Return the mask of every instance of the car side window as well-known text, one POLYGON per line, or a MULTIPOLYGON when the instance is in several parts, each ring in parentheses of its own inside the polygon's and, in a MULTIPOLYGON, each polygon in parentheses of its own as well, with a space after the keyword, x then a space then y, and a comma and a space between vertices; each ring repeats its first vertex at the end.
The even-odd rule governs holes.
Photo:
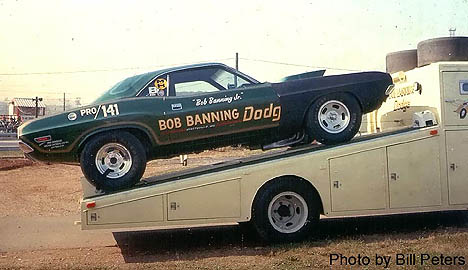
POLYGON ((251 84, 251 83, 239 76, 235 74, 226 71, 222 69, 218 69, 211 77, 214 81, 221 85, 224 89, 232 89, 244 86, 251 84))
POLYGON ((168 81, 168 75, 163 75, 152 80, 141 92, 138 96, 141 97, 155 97, 160 96, 158 97, 168 96, 168 86, 169 88, 168 81))
POLYGON ((219 89, 205 81, 189 81, 191 82, 187 82, 175 83, 174 85, 175 91, 177 96, 190 96, 199 95, 211 92, 219 91, 219 89))
POLYGON ((180 70, 165 74, 154 79, 143 89, 139 95, 144 97, 151 96, 155 97, 172 96, 195 96, 218 91, 233 89, 251 84, 252 83, 236 74, 228 71, 216 66, 210 66, 208 67, 202 67, 180 70))
POLYGON ((225 90, 223 87, 211 79, 211 76, 219 69, 215 67, 203 67, 201 68, 196 68, 177 71, 173 72, 169 74, 170 89, 171 93, 174 91, 175 96, 195 96, 205 94, 211 92, 215 92, 225 90))
POLYGON ((169 76, 170 85, 169 88, 172 92, 172 86, 175 90, 175 96, 194 96, 204 94, 211 92, 222 91, 233 89, 251 84, 252 83, 236 74, 219 67, 201 67, 203 68, 198 68, 173 72, 169 76))

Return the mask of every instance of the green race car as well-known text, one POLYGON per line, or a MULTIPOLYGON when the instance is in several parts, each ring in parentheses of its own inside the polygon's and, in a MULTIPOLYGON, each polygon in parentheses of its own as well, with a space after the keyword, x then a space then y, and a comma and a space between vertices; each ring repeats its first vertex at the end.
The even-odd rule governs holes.
POLYGON ((131 187, 139 181, 146 169, 146 161, 223 146, 240 144, 270 148, 310 142, 314 139, 326 144, 335 144, 350 140, 358 132, 362 114, 377 109, 390 93, 392 80, 389 74, 378 72, 366 72, 322 77, 323 71, 300 74, 288 77, 279 83, 262 83, 234 69, 220 63, 208 63, 166 69, 130 77, 116 84, 90 105, 23 124, 18 130, 21 149, 32 159, 49 162, 79 163, 86 178, 98 188, 107 191, 118 190, 131 187))

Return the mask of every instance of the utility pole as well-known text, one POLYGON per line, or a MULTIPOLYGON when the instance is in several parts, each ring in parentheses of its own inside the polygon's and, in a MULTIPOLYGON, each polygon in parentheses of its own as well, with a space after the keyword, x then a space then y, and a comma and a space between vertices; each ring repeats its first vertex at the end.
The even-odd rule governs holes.
MULTIPOLYGON (((235 67, 237 71, 239 70, 238 63, 238 54, 236 51, 235 58, 235 67)), ((236 73, 234 76, 234 87, 237 88, 238 86, 238 79, 236 73)))
POLYGON ((63 94, 63 111, 67 110, 66 109, 65 103, 66 105, 65 98, 65 91, 63 94))
POLYGON ((35 101, 35 118, 38 118, 38 102, 43 100, 43 99, 36 96, 36 97, 31 100, 35 101))
POLYGON ((453 27, 449 29, 450 37, 454 37, 455 36, 456 28, 453 27))

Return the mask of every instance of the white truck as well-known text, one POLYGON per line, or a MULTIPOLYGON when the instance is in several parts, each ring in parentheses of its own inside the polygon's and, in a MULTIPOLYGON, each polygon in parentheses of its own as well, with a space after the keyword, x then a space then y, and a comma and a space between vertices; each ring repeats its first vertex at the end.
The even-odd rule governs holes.
POLYGON ((341 217, 361 215, 381 215, 402 213, 468 209, 468 120, 465 115, 468 105, 468 62, 439 62, 403 73, 399 72, 392 75, 395 85, 395 90, 379 110, 368 115, 368 129, 371 134, 358 137, 348 143, 334 146, 309 146, 293 148, 286 151, 226 162, 179 173, 146 179, 142 184, 131 189, 109 194, 99 194, 84 181, 84 197, 81 203, 81 225, 84 229, 189 226, 251 222, 261 237, 271 241, 293 240, 301 238, 318 223, 320 215, 331 217, 341 217))

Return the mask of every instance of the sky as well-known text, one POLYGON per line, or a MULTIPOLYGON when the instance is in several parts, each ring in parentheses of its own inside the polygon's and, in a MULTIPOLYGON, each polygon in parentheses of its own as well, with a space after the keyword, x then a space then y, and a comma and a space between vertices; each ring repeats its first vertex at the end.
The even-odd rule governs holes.
POLYGON ((385 71, 385 57, 387 53, 416 48, 419 41, 449 35, 449 28, 456 28, 456 36, 468 36, 468 0, 405 0, 397 1, 385 0, 271 1, 240 0, 236 1, 182 0, 173 1, 41 0, 0 0, 0 100, 16 97, 44 97, 45 102, 60 101, 64 92, 69 100, 80 96, 83 104, 91 101, 119 81, 130 76, 166 67, 203 62, 221 62, 235 67, 235 52, 239 53, 239 70, 261 81, 275 81, 282 77, 305 71, 327 68, 327 74, 374 70, 385 71))

